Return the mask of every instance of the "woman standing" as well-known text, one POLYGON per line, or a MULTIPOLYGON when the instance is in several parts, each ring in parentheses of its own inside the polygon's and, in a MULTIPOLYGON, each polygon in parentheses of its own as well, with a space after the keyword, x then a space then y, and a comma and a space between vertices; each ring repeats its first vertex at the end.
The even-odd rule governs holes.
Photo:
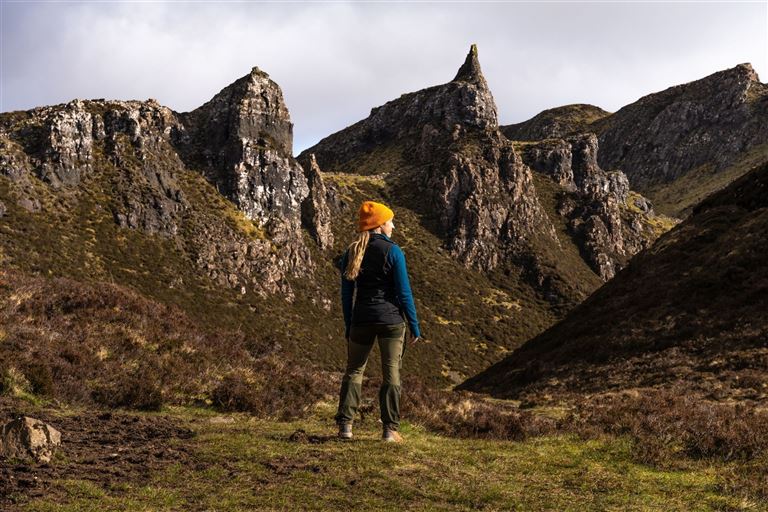
POLYGON ((352 422, 360 401, 363 375, 368 358, 374 343, 378 339, 382 364, 382 382, 379 392, 379 399, 383 431, 382 440, 400 443, 399 424, 400 372, 405 348, 406 320, 410 331, 410 343, 420 340, 420 331, 403 252, 390 238, 392 233, 394 212, 383 204, 366 200, 359 209, 358 234, 341 259, 341 295, 347 344, 347 366, 341 385, 338 411, 335 418, 339 428, 339 438, 352 439, 352 422))

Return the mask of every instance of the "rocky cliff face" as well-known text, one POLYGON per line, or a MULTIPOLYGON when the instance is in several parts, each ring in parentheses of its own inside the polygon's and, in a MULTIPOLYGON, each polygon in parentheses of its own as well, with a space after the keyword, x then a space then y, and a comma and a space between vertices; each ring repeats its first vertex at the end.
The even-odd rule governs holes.
POLYGON ((506 259, 533 255, 532 237, 546 238, 546 243, 557 245, 558 241, 553 228, 537 199, 531 173, 512 146, 495 130, 480 132, 462 132, 462 127, 450 134, 450 138, 431 127, 425 127, 416 147, 416 165, 423 166, 423 172, 404 181, 414 184, 429 202, 430 210, 436 213, 441 234, 447 239, 447 246, 451 253, 470 266, 487 271, 496 268, 506 259))
POLYGON ((14 180, 23 192, 22 204, 32 205, 31 210, 40 210, 40 199, 31 179, 38 178, 53 190, 64 194, 75 191, 82 182, 100 174, 104 165, 120 170, 115 176, 116 186, 113 207, 114 220, 122 226, 170 236, 178 232, 180 219, 188 204, 172 169, 183 165, 168 144, 172 132, 180 127, 175 113, 151 100, 146 102, 126 101, 88 101, 74 100, 66 104, 39 108, 5 118, 0 133, 4 151, 0 164, 0 173, 14 180))
MULTIPOLYGON (((291 155, 293 129, 279 87, 256 67, 253 71, 224 89, 209 102, 190 113, 178 114, 152 100, 144 102, 133 101, 75 100, 70 103, 3 115, 0 131, 0 174, 10 178, 19 205, 32 212, 51 213, 52 207, 74 212, 88 194, 100 196, 117 225, 167 238, 215 282, 244 292, 280 293, 290 300, 294 296, 286 277, 310 275, 314 264, 301 236, 303 202, 311 195, 305 171, 291 155), (199 197, 201 185, 193 179, 198 171, 232 204, 219 206, 224 215, 210 215, 211 203, 199 197)), ((318 174, 311 183, 322 190, 318 174)))
POLYGON ((605 280, 612 278, 629 260, 632 256, 650 245, 660 233, 654 227, 666 222, 671 227, 672 220, 657 216, 653 211, 650 201, 631 191, 627 177, 620 171, 605 172, 598 164, 598 141, 596 135, 587 133, 560 139, 552 139, 519 145, 524 162, 534 170, 550 177, 562 188, 556 208, 557 213, 564 218, 585 259, 593 270, 605 280))
POLYGON ((339 198, 336 190, 326 186, 322 178, 321 171, 314 154, 310 154, 301 162, 309 188, 309 194, 302 204, 301 217, 302 223, 321 249, 328 249, 332 248, 334 241, 332 229, 332 207, 339 208, 339 198))
POLYGON ((498 130, 497 109, 491 92, 481 70, 474 44, 454 79, 447 83, 404 95, 372 110, 369 117, 323 140, 300 155, 301 159, 312 153, 322 169, 344 171, 383 147, 395 148, 403 165, 387 175, 400 198, 425 215, 425 220, 445 241, 445 247, 453 256, 471 268, 488 271, 513 262, 532 283, 557 296, 536 244, 557 248, 560 243, 550 221, 538 201, 531 173, 511 144, 498 130))
POLYGON ((292 156, 293 134, 289 114, 278 85, 270 79, 268 74, 255 67, 251 72, 225 88, 204 105, 191 112, 180 115, 184 128, 176 137, 176 143, 189 166, 202 171, 207 178, 249 218, 265 228, 270 236, 278 243, 289 242, 301 223, 301 204, 310 192, 301 166, 292 156))
POLYGON ((717 170, 722 170, 750 148, 768 143, 768 86, 760 82, 757 74, 750 64, 741 64, 730 69, 718 72, 696 81, 672 87, 657 93, 650 94, 621 109, 598 124, 601 152, 598 160, 604 168, 621 168, 628 176, 632 185, 642 191, 655 184, 671 182, 699 166, 710 164, 717 170))

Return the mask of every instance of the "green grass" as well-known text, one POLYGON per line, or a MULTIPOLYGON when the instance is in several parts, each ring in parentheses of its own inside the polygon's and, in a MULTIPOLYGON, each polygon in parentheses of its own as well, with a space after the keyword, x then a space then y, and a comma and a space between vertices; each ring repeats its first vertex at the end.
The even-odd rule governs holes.
POLYGON ((642 223, 648 225, 651 240, 653 241, 660 236, 670 230, 679 223, 678 219, 666 215, 662 213, 658 213, 654 216, 642 216, 642 210, 635 204, 635 200, 643 197, 636 192, 630 190, 628 194, 626 203, 621 206, 633 216, 641 215, 640 219, 642 223))
POLYGON ((256 510, 577 510, 582 511, 759 510, 761 505, 719 493, 720 466, 694 462, 679 470, 660 470, 632 462, 629 442, 623 439, 583 440, 569 436, 542 437, 522 442, 452 439, 431 434, 418 426, 403 422, 402 431, 407 442, 399 446, 380 442, 378 425, 369 420, 356 430, 352 443, 334 440, 333 403, 320 405, 310 419, 296 422, 273 422, 236 414, 232 423, 215 422, 208 410, 175 408, 165 412, 188 424, 199 434, 184 443, 191 443, 193 462, 171 465, 142 485, 116 481, 106 487, 72 478, 55 482, 60 499, 37 498, 21 507, 27 511, 154 510, 208 510, 225 511, 256 510), (328 441, 315 444, 289 441, 288 436, 299 428, 311 435, 326 436, 328 441))

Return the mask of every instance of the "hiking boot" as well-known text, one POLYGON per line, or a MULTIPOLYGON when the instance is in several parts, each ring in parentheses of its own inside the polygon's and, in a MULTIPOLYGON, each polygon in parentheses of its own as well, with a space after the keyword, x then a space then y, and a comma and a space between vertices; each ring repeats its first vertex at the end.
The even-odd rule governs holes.
POLYGON ((341 439, 350 439, 353 437, 352 430, 352 423, 340 423, 339 426, 338 437, 341 439))
POLYGON ((383 441, 388 442, 394 442, 399 443, 403 442, 403 438, 398 431, 389 429, 390 428, 384 428, 382 438, 383 441))

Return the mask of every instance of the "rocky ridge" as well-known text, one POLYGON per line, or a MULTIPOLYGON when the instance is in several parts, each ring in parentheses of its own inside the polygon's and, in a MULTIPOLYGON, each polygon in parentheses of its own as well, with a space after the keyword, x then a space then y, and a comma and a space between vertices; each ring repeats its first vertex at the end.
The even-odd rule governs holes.
POLYGON ((597 133, 600 147, 598 162, 604 169, 619 169, 627 175, 631 187, 649 197, 663 213, 683 218, 700 201, 709 194, 725 186, 768 158, 768 85, 762 83, 750 63, 744 63, 691 82, 674 86, 645 96, 613 113, 609 113, 590 105, 569 105, 546 110, 526 122, 500 127, 511 140, 528 141, 565 137, 588 132, 597 133))
POLYGON ((757 74, 750 64, 739 64, 733 68, 721 71, 692 82, 675 86, 643 97, 598 122, 601 151, 598 162, 606 168, 621 168, 628 176, 632 185, 642 191, 655 184, 674 181, 684 174, 700 166, 708 164, 721 171, 749 148, 768 143, 768 86, 760 82, 757 74))
MULTIPOLYGON (((473 45, 463 65, 451 82, 404 95, 372 110, 369 117, 322 140, 301 155, 315 154, 321 168, 328 171, 349 172, 382 147, 392 148, 400 156, 389 177, 404 198, 414 189, 420 192, 411 205, 433 221, 435 231, 443 238, 450 253, 468 266, 487 272, 512 263, 534 286, 542 288, 549 297, 567 294, 555 284, 566 272, 548 270, 557 266, 557 254, 562 251, 562 243, 538 198, 531 170, 514 146, 499 130, 495 101, 480 68, 477 47, 473 45)), ((592 215, 572 205, 565 215, 574 217, 574 232, 586 240, 587 263, 604 279, 611 278, 617 266, 658 235, 647 230, 641 237, 640 220, 633 223, 638 232, 635 243, 622 235, 618 210, 625 202, 629 187, 613 175, 606 174, 591 161, 579 166, 578 185, 595 204, 590 211, 601 208, 606 211, 592 215), (613 183, 614 188, 624 186, 623 191, 603 190, 606 183, 613 183), (597 206, 617 194, 613 206, 597 206)), ((636 217, 638 212, 626 210, 626 218, 636 217)), ((654 215, 649 206, 643 215, 654 215)))
POLYGON ((555 138, 562 138, 574 134, 587 132, 592 123, 611 114, 597 106, 586 104, 572 104, 545 110, 528 120, 523 122, 509 125, 500 126, 500 130, 511 140, 526 141, 534 141, 555 138))
POLYGON ((190 167, 200 171, 250 219, 258 223, 276 243, 287 242, 301 226, 301 204, 310 192, 302 168, 292 156, 293 136, 289 113, 278 85, 267 74, 255 66, 250 73, 226 87, 201 107, 179 116, 183 129, 177 133, 176 144, 190 167))
MULTIPOLYGON (((261 294, 279 292, 290 300, 293 293, 286 277, 310 275, 314 264, 302 237, 294 236, 302 229, 301 204, 311 195, 303 169, 292 156, 292 125, 278 86, 256 67, 251 72, 217 94, 213 99, 192 112, 179 114, 154 102, 82 100, 4 115, 0 127, 0 174, 10 178, 21 206, 34 213, 45 209, 46 198, 57 196, 65 208, 75 209, 87 189, 108 196, 110 213, 117 225, 165 237, 218 284, 261 294), (229 222, 205 212, 211 206, 189 198, 190 176, 199 171, 235 206, 229 208, 229 222), (37 179, 49 187, 41 191, 37 179)), ((312 182, 322 188, 318 175, 312 182)))

